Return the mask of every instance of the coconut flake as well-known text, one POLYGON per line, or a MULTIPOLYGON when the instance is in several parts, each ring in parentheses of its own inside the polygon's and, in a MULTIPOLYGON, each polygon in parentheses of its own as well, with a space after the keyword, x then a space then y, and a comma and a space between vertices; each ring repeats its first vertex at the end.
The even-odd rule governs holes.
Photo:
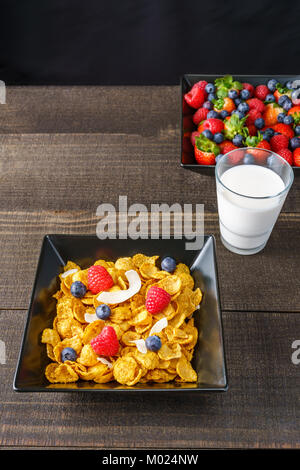
POLYGON ((61 278, 65 278, 71 274, 73 274, 77 272, 78 270, 78 268, 74 268, 72 269, 71 269, 65 272, 61 275, 61 278))
POLYGON ((134 343, 135 343, 138 350, 140 352, 144 354, 148 353, 147 352, 147 349, 146 344, 144 339, 139 339, 137 340, 133 340, 129 342, 134 343))
POLYGON ((97 359, 100 363, 101 362, 106 365, 111 369, 113 366, 113 364, 109 361, 106 359, 102 357, 98 357, 97 359))
POLYGON ((127 290, 111 291, 113 292, 103 291, 98 295, 97 300, 106 304, 118 304, 124 302, 130 298, 137 293, 138 293, 141 287, 141 280, 139 274, 134 270, 129 270, 124 273, 129 283, 129 287, 127 290))
POLYGON ((86 322, 89 323, 91 323, 97 320, 99 318, 96 315, 96 314, 85 313, 84 317, 86 322))
POLYGON ((163 318, 157 321, 153 326, 150 331, 149 336, 151 336, 157 333, 159 333, 168 325, 168 321, 166 317, 163 317, 163 318))

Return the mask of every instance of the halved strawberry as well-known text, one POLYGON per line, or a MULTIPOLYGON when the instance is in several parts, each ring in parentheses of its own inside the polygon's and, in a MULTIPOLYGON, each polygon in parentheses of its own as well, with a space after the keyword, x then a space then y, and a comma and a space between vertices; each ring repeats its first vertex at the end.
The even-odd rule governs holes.
POLYGON ((212 152, 205 152, 201 150, 199 150, 195 145, 194 149, 195 153, 195 158, 199 165, 215 165, 215 154, 212 152))

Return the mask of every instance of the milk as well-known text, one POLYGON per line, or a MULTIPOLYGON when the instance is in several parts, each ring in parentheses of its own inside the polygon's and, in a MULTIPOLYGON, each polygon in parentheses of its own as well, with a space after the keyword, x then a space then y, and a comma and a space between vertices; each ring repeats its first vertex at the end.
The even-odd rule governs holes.
POLYGON ((225 171, 220 178, 222 184, 217 183, 217 194, 221 236, 225 245, 229 244, 229 248, 237 248, 233 251, 242 252, 246 249, 245 254, 250 254, 260 250, 267 242, 285 199, 286 193, 280 194, 285 188, 284 182, 280 176, 269 168, 253 164, 254 165, 237 165, 225 171), (265 199, 254 199, 256 198, 267 198, 265 199))

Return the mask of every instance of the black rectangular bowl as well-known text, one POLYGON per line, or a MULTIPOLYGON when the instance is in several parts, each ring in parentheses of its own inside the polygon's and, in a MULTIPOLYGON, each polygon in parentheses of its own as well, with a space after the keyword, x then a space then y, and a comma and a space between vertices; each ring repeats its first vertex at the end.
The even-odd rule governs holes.
MULTIPOLYGON (((206 74, 185 74, 181 77, 180 82, 181 91, 180 113, 181 140, 180 159, 181 167, 187 169, 205 174, 214 175, 215 173, 215 165, 199 165, 194 158, 193 152, 189 152, 187 156, 190 163, 183 163, 182 159, 184 150, 183 146, 184 124, 183 105, 184 94, 188 92, 194 84, 201 80, 205 80, 208 82, 213 82, 218 78, 222 77, 227 74, 223 74, 214 75, 206 74)), ((269 79, 273 78, 277 79, 280 83, 284 83, 289 80, 293 80, 300 79, 300 75, 238 75, 232 74, 235 80, 242 82, 247 82, 256 86, 260 84, 266 84, 269 79)), ((295 175, 300 173, 300 167, 293 166, 295 175)), ((194 129, 195 131, 197 126, 196 125, 194 129)))
POLYGON ((30 303, 13 386, 15 391, 26 392, 61 392, 82 391, 87 392, 136 391, 141 392, 170 391, 227 391, 227 379, 217 273, 215 242, 213 235, 205 236, 203 248, 199 251, 185 251, 185 239, 131 240, 99 240, 96 236, 66 235, 46 235, 43 241, 30 303), (190 266, 196 287, 200 287, 203 293, 203 298, 200 309, 194 313, 195 323, 199 331, 199 338, 194 352, 193 365, 198 374, 198 383, 137 384, 133 388, 112 382, 104 384, 83 381, 67 384, 50 384, 44 376, 45 368, 50 361, 46 354, 45 345, 41 343, 41 335, 44 328, 52 327, 53 320, 56 314, 56 302, 52 296, 60 286, 58 277, 67 261, 72 260, 85 269, 97 259, 114 260, 123 256, 130 256, 139 252, 149 255, 172 256, 177 260, 190 266))

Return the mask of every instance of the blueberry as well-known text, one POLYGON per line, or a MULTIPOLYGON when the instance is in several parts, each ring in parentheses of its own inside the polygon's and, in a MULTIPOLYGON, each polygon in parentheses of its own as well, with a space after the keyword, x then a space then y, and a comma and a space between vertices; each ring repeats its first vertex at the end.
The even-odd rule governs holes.
POLYGON ((269 103, 275 102, 275 98, 273 94, 268 94, 265 99, 266 102, 269 103))
POLYGON ((231 114, 236 114, 240 120, 241 119, 245 116, 245 114, 237 109, 233 110, 231 114))
POLYGON ((221 132, 217 132, 219 133, 216 133, 213 137, 214 142, 218 144, 222 143, 224 140, 224 136, 221 132))
POLYGON ((234 104, 235 102, 236 107, 238 107, 238 105, 242 103, 242 99, 238 98, 234 99, 234 104))
POLYGON ((85 285, 81 282, 80 281, 76 281, 72 283, 70 290, 71 293, 74 297, 81 298, 85 295, 87 290, 85 285))
POLYGON ((240 97, 244 100, 246 100, 250 98, 250 91, 246 89, 242 89, 244 90, 241 90, 240 95, 240 97))
POLYGON ((214 110, 210 110, 212 111, 209 111, 207 115, 207 119, 213 118, 217 118, 219 117, 219 113, 214 110))
POLYGON ((63 349, 61 353, 61 358, 62 362, 69 361, 76 361, 77 355, 76 351, 72 348, 71 347, 67 347, 63 349))
POLYGON ((168 272, 173 273, 176 268, 176 262, 174 258, 168 256, 164 258, 163 257, 161 264, 161 269, 168 272))
POLYGON ((289 125, 291 125, 292 124, 294 120, 292 116, 293 115, 286 115, 283 120, 283 123, 289 125))
POLYGON ((207 98, 210 102, 211 101, 216 99, 216 95, 213 93, 209 93, 207 98))
POLYGON ((215 88, 214 84, 210 83, 208 83, 205 87, 205 92, 206 90, 207 94, 213 93, 215 92, 215 88))
POLYGON ((207 102, 204 102, 203 107, 209 110, 211 110, 213 108, 213 104, 209 101, 205 101, 207 102))
POLYGON ((262 129, 264 127, 265 123, 263 118, 257 118, 254 122, 255 127, 258 129, 262 129))
POLYGON ((202 135, 210 140, 214 139, 213 138, 213 133, 209 130, 207 129, 203 131, 202 134, 202 135))
POLYGON ((224 120, 225 118, 229 116, 229 112, 228 111, 224 109, 225 110, 220 111, 219 115, 220 119, 224 120))
POLYGON ((294 138, 290 139, 290 146, 292 150, 296 150, 295 149, 300 147, 300 138, 298 137, 292 137, 294 138))
POLYGON ((277 115, 277 119, 278 123, 283 123, 283 121, 286 115, 285 113, 280 113, 277 115))
POLYGON ((270 79, 267 84, 268 89, 272 92, 274 92, 276 90, 276 86, 278 82, 276 79, 270 79))
POLYGON ((244 164, 253 164, 255 163, 255 159, 253 155, 248 153, 246 153, 243 159, 244 164))
POLYGON ((291 90, 293 89, 293 82, 294 81, 290 80, 286 82, 285 87, 291 90))
POLYGON ((274 137, 273 136, 275 132, 274 129, 270 128, 268 128, 265 130, 265 134, 266 132, 270 137, 274 137))
POLYGON ((158 336, 154 335, 152 336, 148 336, 150 337, 146 338, 145 343, 148 350, 156 352, 157 351, 161 348, 162 345, 161 340, 158 336))
POLYGON ((297 125, 294 130, 297 137, 298 136, 300 135, 300 125, 297 125))
POLYGON ((232 99, 234 99, 238 98, 238 94, 237 90, 233 89, 232 89, 228 91, 228 97, 232 99))
POLYGON ((262 134, 263 138, 263 140, 265 140, 269 142, 271 138, 271 137, 267 132, 263 132, 262 134))
MULTIPOLYGON (((246 114, 249 110, 249 105, 245 102, 243 102, 238 105, 238 110, 241 112, 246 114)), ((247 91, 249 90, 244 90, 247 91)))
POLYGON ((221 154, 217 155, 217 157, 215 158, 216 164, 223 156, 223 154, 221 154))
POLYGON ((104 320, 105 320, 110 316, 111 312, 111 310, 109 306, 105 304, 100 304, 96 309, 96 315, 99 319, 104 320))
POLYGON ((244 139, 242 135, 241 134, 237 134, 233 137, 232 142, 232 143, 238 147, 241 147, 243 144, 243 139, 244 139))
POLYGON ((288 99, 289 99, 287 95, 281 95, 278 100, 278 104, 279 106, 283 106, 284 102, 288 99))
POLYGON ((289 111, 292 108, 293 104, 291 100, 289 99, 291 98, 287 98, 283 103, 283 105, 282 106, 285 111, 289 111))

